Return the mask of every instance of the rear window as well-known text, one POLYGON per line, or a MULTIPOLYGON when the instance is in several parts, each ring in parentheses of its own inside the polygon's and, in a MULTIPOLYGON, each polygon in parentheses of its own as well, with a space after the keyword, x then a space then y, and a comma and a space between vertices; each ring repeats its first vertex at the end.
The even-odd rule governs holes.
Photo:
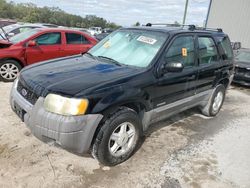
POLYGON ((221 51, 222 58, 225 60, 232 60, 233 58, 233 53, 231 45, 231 43, 228 37, 221 37, 217 38, 219 39, 219 47, 221 51))

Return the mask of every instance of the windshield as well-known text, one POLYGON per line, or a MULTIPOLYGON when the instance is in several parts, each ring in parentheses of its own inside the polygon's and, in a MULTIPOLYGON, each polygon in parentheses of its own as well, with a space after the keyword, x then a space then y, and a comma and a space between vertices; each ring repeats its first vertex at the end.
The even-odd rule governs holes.
POLYGON ((242 51, 241 51, 236 55, 235 59, 239 61, 245 62, 249 62, 250 64, 250 52, 242 51))
POLYGON ((38 29, 31 29, 33 30, 29 30, 25 32, 23 32, 21 33, 16 35, 9 39, 11 43, 15 44, 16 43, 20 42, 26 39, 39 32, 41 31, 38 29))
POLYGON ((115 60, 121 64, 134 66, 141 67, 147 67, 151 62, 163 44, 167 40, 168 35, 164 33, 148 31, 136 30, 121 30, 112 33, 89 51, 90 54, 97 57, 106 57, 115 60))

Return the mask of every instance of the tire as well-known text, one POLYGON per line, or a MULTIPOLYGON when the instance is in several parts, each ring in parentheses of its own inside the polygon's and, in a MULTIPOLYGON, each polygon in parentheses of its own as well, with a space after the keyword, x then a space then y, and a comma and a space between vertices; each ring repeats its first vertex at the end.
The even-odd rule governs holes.
POLYGON ((98 132, 96 137, 94 140, 92 147, 92 156, 96 159, 102 164, 108 166, 114 166, 123 162, 130 158, 136 150, 139 144, 142 134, 142 130, 141 121, 138 116, 136 112, 128 108, 122 108, 109 118, 105 121, 103 125, 98 132))
POLYGON ((6 60, 2 62, 0 62, 0 80, 4 81, 5 82, 13 82, 17 77, 22 68, 22 67, 17 61, 13 60, 6 60))
POLYGON ((221 85, 218 85, 212 94, 207 104, 203 107, 201 109, 202 114, 206 116, 211 117, 216 116, 219 112, 223 104, 225 97, 225 92, 226 90, 224 85, 220 84, 221 85))

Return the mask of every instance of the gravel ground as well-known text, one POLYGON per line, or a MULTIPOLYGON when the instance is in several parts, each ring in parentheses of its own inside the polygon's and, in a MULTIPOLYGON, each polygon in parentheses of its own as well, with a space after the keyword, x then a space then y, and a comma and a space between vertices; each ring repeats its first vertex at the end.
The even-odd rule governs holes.
POLYGON ((58 148, 44 144, 31 135, 29 131, 26 127, 11 110, 8 101, 11 84, 0 82, 0 187, 54 187, 92 187, 94 188, 101 187, 192 187, 196 188, 203 187, 250 187, 250 139, 249 135, 250 131, 250 99, 249 101, 250 90, 245 88, 232 87, 229 91, 223 108, 218 116, 214 118, 207 118, 203 116, 195 109, 189 110, 164 121, 153 125, 148 132, 140 149, 127 162, 112 168, 101 166, 93 159, 89 156, 80 157, 58 148))

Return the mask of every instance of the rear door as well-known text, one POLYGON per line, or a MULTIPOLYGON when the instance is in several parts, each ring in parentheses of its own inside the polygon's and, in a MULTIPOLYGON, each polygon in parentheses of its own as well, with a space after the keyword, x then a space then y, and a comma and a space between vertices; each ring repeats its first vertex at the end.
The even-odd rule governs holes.
POLYGON ((62 41, 61 32, 51 32, 43 34, 33 39, 37 44, 37 46, 30 47, 26 47, 26 60, 28 64, 30 64, 46 60, 57 58, 65 56, 64 51, 63 53, 62 41))
POLYGON ((65 34, 66 42, 64 50, 65 50, 65 54, 70 55, 76 55, 82 53, 86 53, 92 46, 91 42, 82 34, 71 32, 66 32, 65 34))
POLYGON ((217 76, 220 74, 220 70, 221 64, 217 46, 213 37, 209 35, 204 35, 202 34, 197 36, 198 56, 199 71, 198 71, 197 92, 198 93, 211 89, 213 86, 217 76))

